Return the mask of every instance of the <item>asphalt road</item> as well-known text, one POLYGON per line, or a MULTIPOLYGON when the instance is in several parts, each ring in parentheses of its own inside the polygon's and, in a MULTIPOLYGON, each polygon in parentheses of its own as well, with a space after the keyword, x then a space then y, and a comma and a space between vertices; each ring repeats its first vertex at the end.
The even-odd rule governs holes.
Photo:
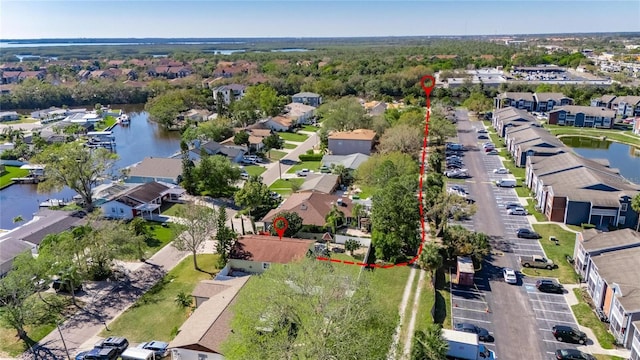
POLYGON ((287 165, 281 164, 279 169, 278 161, 275 161, 267 166, 267 170, 261 175, 263 179, 263 183, 269 186, 280 177, 280 173, 285 174, 293 165, 294 163, 299 161, 298 155, 307 153, 307 150, 311 149, 319 143, 319 138, 317 134, 305 132, 310 137, 280 160, 290 160, 291 164, 287 165))

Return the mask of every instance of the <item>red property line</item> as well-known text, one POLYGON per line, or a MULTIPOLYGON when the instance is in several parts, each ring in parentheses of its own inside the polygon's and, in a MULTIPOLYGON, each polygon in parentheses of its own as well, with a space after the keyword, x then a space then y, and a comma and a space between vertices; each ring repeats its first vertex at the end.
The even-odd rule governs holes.
POLYGON ((427 107, 425 120, 426 120, 422 150, 419 185, 419 208, 421 224, 421 240, 418 252, 409 262, 394 264, 383 265, 377 264, 367 264, 363 262, 356 262, 344 260, 332 259, 325 257, 318 256, 316 260, 327 261, 334 263, 340 263, 359 266, 366 266, 385 269, 395 267, 406 266, 412 264, 417 261, 423 249, 423 247, 426 237, 426 233, 424 212, 423 199, 423 180, 425 172, 425 164, 429 131, 429 126, 431 110, 430 96, 432 91, 435 86, 435 78, 430 75, 426 75, 421 78, 420 82, 421 86, 425 92, 426 98, 426 107, 427 107), (429 86, 426 85, 427 82, 431 82, 429 86))

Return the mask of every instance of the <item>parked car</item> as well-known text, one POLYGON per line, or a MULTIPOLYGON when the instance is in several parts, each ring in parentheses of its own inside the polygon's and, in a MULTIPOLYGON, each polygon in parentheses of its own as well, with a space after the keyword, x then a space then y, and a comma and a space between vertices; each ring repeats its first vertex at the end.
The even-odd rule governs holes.
POLYGON ((75 360, 116 360, 119 355, 118 349, 114 348, 95 348, 91 350, 81 352, 76 355, 75 360))
POLYGON ((517 276, 516 271, 510 268, 504 268, 503 271, 503 276, 506 283, 513 284, 517 284, 517 276))
POLYGON ((297 176, 304 177, 310 174, 310 170, 308 169, 303 169, 296 172, 296 174, 297 176))
POLYGON ((168 346, 169 344, 165 342, 153 340, 153 341, 141 343, 136 347, 140 348, 154 351, 155 355, 156 358, 160 358, 165 357, 168 353, 168 346))
POLYGON ((127 339, 123 337, 109 337, 102 340, 95 344, 94 347, 99 349, 108 348, 113 348, 117 349, 119 355, 127 349, 129 345, 129 343, 127 339))
POLYGON ((487 329, 479 327, 473 324, 469 323, 456 323, 454 326, 454 330, 459 331, 476 334, 478 335, 479 340, 484 341, 490 341, 492 338, 487 329))
POLYGON ((521 255, 519 258, 520 263, 523 267, 527 267, 542 268, 550 270, 556 267, 556 264, 551 260, 545 258, 545 257, 538 255, 521 255))
POLYGON ((534 231, 526 228, 521 228, 516 231, 518 239, 519 238, 536 239, 541 239, 541 235, 534 231))
POLYGON ((520 203, 510 202, 506 204, 505 207, 507 210, 510 209, 519 207, 523 207, 522 206, 520 203))
POLYGON ((562 285, 555 282, 551 280, 537 280, 536 283, 536 288, 541 292, 552 293, 563 294, 564 292, 564 288, 562 285))
POLYGON ((241 179, 246 180, 250 179, 249 178, 249 174, 246 172, 241 172, 240 175, 241 179))
POLYGON ((575 349, 560 349, 556 351, 556 359, 561 360, 597 360, 593 355, 587 354, 575 349))
POLYGON ((487 152, 487 155, 497 155, 500 153, 495 149, 491 149, 491 150, 487 152))
POLYGON ((577 344, 584 345, 588 339, 586 333, 572 327, 563 325, 557 325, 552 327, 553 334, 557 341, 562 342, 579 343, 577 344))
POLYGON ((331 173, 331 170, 328 166, 324 165, 320 167, 319 171, 322 173, 331 173))
POLYGON ((488 136, 484 134, 481 134, 477 136, 477 139, 489 139, 489 137, 488 136))
POLYGON ((494 146, 488 146, 484 148, 485 152, 489 152, 496 149, 495 148, 494 146))
POLYGON ((452 189, 452 190, 466 194, 468 193, 465 188, 459 185, 454 185, 449 188, 452 189))
POLYGON ((483 128, 479 128, 478 130, 477 128, 477 133, 482 133, 486 134, 488 132, 487 130, 483 128))
POLYGON ((452 169, 445 171, 444 175, 449 178, 454 178, 461 179, 470 177, 470 176, 467 171, 467 169, 452 169))
POLYGON ((498 168, 493 170, 493 173, 496 174, 509 174, 510 172, 507 168, 501 167, 503 168, 498 168))
POLYGON ((527 215, 527 211, 524 208, 520 207, 515 207, 517 208, 512 208, 507 210, 507 214, 510 215, 526 216, 527 215))

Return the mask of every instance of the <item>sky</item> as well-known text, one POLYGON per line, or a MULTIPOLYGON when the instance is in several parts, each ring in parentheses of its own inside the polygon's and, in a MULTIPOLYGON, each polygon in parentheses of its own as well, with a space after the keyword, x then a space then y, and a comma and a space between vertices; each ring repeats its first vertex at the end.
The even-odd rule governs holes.
POLYGON ((254 37, 326 37, 480 35, 583 32, 640 32, 640 0, 609 1, 589 0, 547 1, 540 0, 462 1, 458 0, 370 1, 326 1, 300 0, 278 1, 225 1, 211 0, 189 1, 130 1, 126 0, 98 1, 86 0, 61 1, 0 0, 0 39, 74 38, 142 38, 146 37, 177 38, 192 37, 205 38, 254 37))

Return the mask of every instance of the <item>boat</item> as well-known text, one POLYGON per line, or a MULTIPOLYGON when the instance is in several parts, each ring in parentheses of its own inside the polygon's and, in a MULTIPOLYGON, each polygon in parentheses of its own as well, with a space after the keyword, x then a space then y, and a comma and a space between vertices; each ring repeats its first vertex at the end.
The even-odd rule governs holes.
POLYGON ((40 207, 63 207, 69 205, 70 203, 63 200, 57 199, 49 199, 39 204, 40 207))
POLYGON ((121 125, 129 125, 130 123, 130 119, 128 115, 126 114, 121 114, 117 119, 117 123, 121 125))

